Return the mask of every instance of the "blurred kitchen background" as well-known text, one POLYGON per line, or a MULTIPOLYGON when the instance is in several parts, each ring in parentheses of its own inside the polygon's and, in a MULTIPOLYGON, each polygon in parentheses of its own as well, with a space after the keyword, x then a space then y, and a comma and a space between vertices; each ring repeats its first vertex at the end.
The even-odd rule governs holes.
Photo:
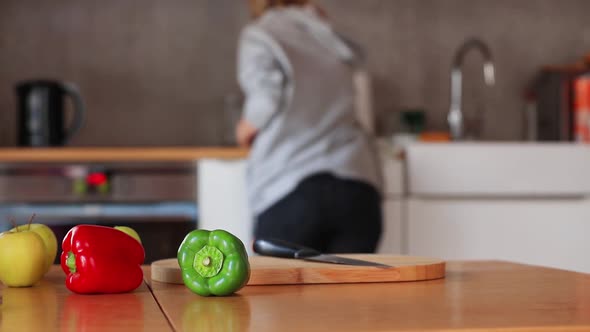
MULTIPOLYGON (((440 257, 446 259, 502 259, 590 272, 588 233, 590 229, 590 152, 579 144, 511 144, 526 141, 576 141, 576 133, 588 134, 581 141, 590 142, 590 108, 584 103, 590 103, 590 68, 590 0, 317 0, 327 11, 337 29, 354 40, 365 50, 368 82, 362 86, 372 95, 364 105, 369 118, 374 118, 380 143, 393 143, 393 147, 380 145, 384 179, 384 232, 378 252, 440 257), (405 150, 405 157, 397 152, 409 141, 448 141, 452 63, 466 41, 472 41, 462 60, 462 111, 479 144, 415 144, 405 150), (495 72, 494 86, 486 85, 482 71, 488 49, 495 72)), ((244 160, 219 160, 215 154, 198 161, 129 163, 120 161, 47 163, 42 159, 14 163, 9 156, 19 144, 19 120, 15 87, 20 81, 45 79, 66 82, 83 97, 86 112, 81 127, 65 145, 72 147, 194 147, 234 145, 233 129, 239 115, 241 98, 236 81, 236 49, 240 30, 249 20, 245 0, 129 0, 75 1, 0 0, 0 160, 0 206, 0 230, 9 228, 7 217, 16 217, 21 224, 36 212, 36 221, 50 224, 60 239, 76 223, 127 225, 136 229, 144 241, 149 261, 173 256, 184 235, 193 227, 223 228, 238 234, 248 246, 252 224, 244 197, 244 160)), ((62 132, 61 107, 51 104, 51 114, 57 114, 51 132, 62 132)), ((26 125, 40 124, 31 116, 26 125)))
MULTIPOLYGON (((14 88, 16 82, 28 79, 48 78, 75 83, 86 102, 87 114, 84 126, 70 141, 71 146, 129 146, 216 145, 228 143, 227 122, 233 121, 232 106, 239 91, 235 77, 236 43, 240 28, 249 21, 245 0, 87 1, 64 0, 45 2, 30 0, 1 0, 0 5, 0 146, 14 146, 16 142, 16 110, 14 88)), ((525 107, 524 90, 542 66, 573 63, 590 51, 590 2, 583 0, 447 0, 319 0, 332 17, 336 27, 356 41, 365 49, 371 78, 379 133, 388 134, 397 129, 398 113, 408 109, 416 109, 426 112, 426 130, 445 130, 449 101, 450 67, 454 54, 466 38, 476 37, 487 43, 493 55, 497 78, 495 87, 490 88, 485 85, 481 74, 482 56, 475 51, 467 55, 464 64, 464 108, 466 113, 478 112, 483 116, 480 138, 498 140, 521 140, 524 136, 523 111, 525 107)))

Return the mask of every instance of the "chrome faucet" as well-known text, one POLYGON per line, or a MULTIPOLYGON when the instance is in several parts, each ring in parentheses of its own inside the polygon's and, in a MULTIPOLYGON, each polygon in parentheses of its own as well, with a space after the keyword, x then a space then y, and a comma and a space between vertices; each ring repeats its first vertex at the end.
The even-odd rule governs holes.
POLYGON ((478 49, 482 54, 484 58, 483 70, 485 83, 489 86, 495 85, 495 71, 490 50, 488 46, 482 41, 478 39, 473 38, 465 41, 459 48, 455 54, 452 66, 451 75, 451 100, 450 109, 447 118, 452 139, 455 140, 462 139, 464 135, 464 122, 462 110, 462 66, 465 55, 472 49, 478 49))

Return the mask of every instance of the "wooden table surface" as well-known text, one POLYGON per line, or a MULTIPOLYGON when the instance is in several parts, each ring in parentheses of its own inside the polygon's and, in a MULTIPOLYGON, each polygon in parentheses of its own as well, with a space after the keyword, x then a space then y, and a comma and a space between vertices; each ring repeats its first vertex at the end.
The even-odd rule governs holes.
POLYGON ((25 288, 8 288, 0 285, 0 291, 3 298, 0 313, 0 332, 28 332, 47 331, 74 332, 127 331, 131 332, 140 331, 172 331, 169 323, 163 315, 150 290, 145 283, 132 293, 101 295, 80 295, 70 292, 65 286, 65 275, 60 266, 55 265, 39 284, 33 287, 25 288))
POLYGON ((172 161, 176 162, 197 160, 206 158, 217 159, 237 159, 246 158, 249 150, 235 147, 119 147, 61 147, 59 148, 0 148, 0 162, 5 163, 40 162, 144 162, 152 161, 161 162, 168 162, 172 161))
POLYGON ((590 331, 590 275, 501 262, 448 262, 446 279, 419 282, 362 284, 275 286, 247 286, 234 297, 220 298, 202 298, 193 294, 182 285, 174 285, 152 282, 152 290, 174 328, 179 331, 204 331, 223 323, 223 330, 280 331, 442 331, 466 330, 523 331, 581 330, 590 331))
POLYGON ((38 287, 19 289, 3 289, 4 303, 0 312, 0 331, 168 331, 172 329, 179 331, 456 331, 460 330, 527 331, 590 331, 590 275, 552 269, 495 261, 447 262, 447 278, 429 281, 396 283, 265 286, 247 286, 234 296, 204 298, 192 293, 184 285, 174 285, 148 281, 151 291, 145 285, 133 293, 116 295, 74 295, 64 288, 64 274, 56 266, 38 287))

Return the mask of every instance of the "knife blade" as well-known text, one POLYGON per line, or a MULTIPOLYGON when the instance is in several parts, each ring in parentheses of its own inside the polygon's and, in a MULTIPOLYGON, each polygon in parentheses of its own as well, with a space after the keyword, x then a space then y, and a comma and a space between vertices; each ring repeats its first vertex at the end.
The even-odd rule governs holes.
POLYGON ((309 261, 338 264, 362 266, 369 266, 383 268, 391 268, 392 266, 384 264, 363 260, 326 254, 323 254, 317 250, 282 240, 269 238, 271 239, 257 239, 254 241, 253 248, 254 252, 266 256, 271 256, 275 257, 301 259, 309 261))

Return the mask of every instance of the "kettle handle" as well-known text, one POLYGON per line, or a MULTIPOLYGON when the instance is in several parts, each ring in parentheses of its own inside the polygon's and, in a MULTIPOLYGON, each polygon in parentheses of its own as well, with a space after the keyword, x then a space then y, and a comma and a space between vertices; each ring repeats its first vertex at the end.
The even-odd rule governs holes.
POLYGON ((74 105, 74 115, 71 126, 68 128, 64 136, 64 145, 70 140, 73 135, 79 131, 83 124, 86 111, 84 102, 78 88, 74 84, 68 83, 62 83, 62 87, 63 91, 73 99, 74 105))

